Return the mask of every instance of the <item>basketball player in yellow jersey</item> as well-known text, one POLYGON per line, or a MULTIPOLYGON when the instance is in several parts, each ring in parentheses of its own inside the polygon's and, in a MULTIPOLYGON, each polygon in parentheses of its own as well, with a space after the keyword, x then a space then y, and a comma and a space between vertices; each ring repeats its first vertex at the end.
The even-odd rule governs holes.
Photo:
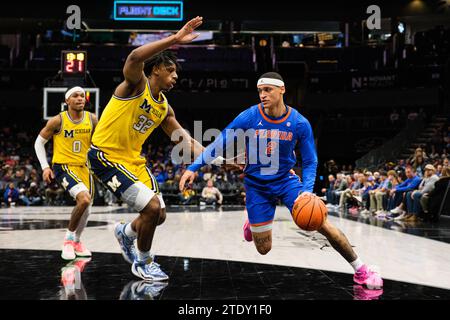
POLYGON ((77 256, 82 257, 91 256, 90 250, 86 249, 80 240, 81 234, 87 224, 94 187, 93 180, 86 165, 87 159, 87 154, 91 141, 91 136, 98 121, 96 115, 84 110, 85 104, 85 90, 80 87, 75 87, 68 90, 65 95, 65 101, 68 106, 68 110, 61 113, 49 120, 38 136, 35 143, 35 150, 43 171, 43 180, 49 184, 54 177, 62 186, 76 201, 76 205, 73 209, 64 241, 61 257, 66 260, 74 260, 77 256), (53 136, 53 150, 52 169, 48 163, 45 149, 45 145, 53 136))
POLYGON ((169 277, 163 272, 150 254, 150 250, 156 226, 165 221, 165 205, 156 180, 146 166, 145 157, 141 156, 142 146, 154 129, 160 125, 169 138, 175 130, 181 134, 183 143, 187 143, 196 158, 204 148, 184 131, 177 119, 163 92, 172 89, 178 77, 176 56, 172 53, 164 50, 175 44, 189 43, 199 35, 192 31, 202 24, 202 17, 195 17, 175 34, 155 42, 149 43, 135 49, 128 56, 123 69, 124 80, 115 90, 114 94, 103 112, 92 139, 92 145, 88 153, 89 166, 94 176, 110 190, 140 214, 135 220, 128 224, 120 223, 115 226, 115 235, 119 242, 124 259, 132 264, 132 273, 147 281, 165 281, 169 277))

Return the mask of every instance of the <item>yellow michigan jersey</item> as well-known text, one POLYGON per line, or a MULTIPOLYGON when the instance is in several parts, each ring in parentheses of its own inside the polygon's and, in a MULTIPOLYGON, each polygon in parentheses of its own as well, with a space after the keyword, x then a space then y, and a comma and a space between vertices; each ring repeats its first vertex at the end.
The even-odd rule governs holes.
POLYGON ((52 164, 61 164, 70 165, 85 166, 87 161, 87 153, 91 143, 91 137, 93 129, 93 125, 90 112, 84 111, 82 119, 76 122, 71 119, 68 111, 60 112, 62 122, 61 125, 61 130, 53 136, 53 155, 52 164))
POLYGON ((154 129, 158 127, 167 115, 169 106, 166 97, 161 93, 157 101, 152 95, 147 81, 144 91, 140 94, 136 96, 128 98, 120 98, 113 95, 103 112, 92 138, 92 144, 96 147, 103 151, 109 161, 138 166, 146 163, 145 158, 141 156, 142 146, 154 129))

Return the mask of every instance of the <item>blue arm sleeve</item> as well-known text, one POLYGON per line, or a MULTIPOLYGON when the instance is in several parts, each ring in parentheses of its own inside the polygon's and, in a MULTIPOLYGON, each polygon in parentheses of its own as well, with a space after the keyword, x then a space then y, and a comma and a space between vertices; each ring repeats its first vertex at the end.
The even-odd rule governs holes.
POLYGON ((248 121, 250 118, 250 109, 247 109, 236 117, 221 133, 216 139, 213 143, 212 143, 204 150, 202 154, 198 156, 195 160, 187 169, 188 170, 195 172, 205 165, 211 163, 211 161, 222 154, 224 149, 230 141, 234 141, 234 135, 232 130, 240 129, 244 130, 248 128, 248 121))
POLYGON ((299 123, 297 127, 297 133, 299 141, 302 160, 302 173, 303 191, 307 192, 311 192, 313 191, 316 175, 317 163, 318 163, 316 151, 315 149, 314 138, 311 126, 307 120, 306 120, 299 123))

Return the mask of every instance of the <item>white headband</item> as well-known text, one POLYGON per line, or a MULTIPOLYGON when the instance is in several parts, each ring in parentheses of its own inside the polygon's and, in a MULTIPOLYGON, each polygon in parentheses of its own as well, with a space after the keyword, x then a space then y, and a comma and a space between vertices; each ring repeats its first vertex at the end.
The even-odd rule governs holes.
POLYGON ((65 95, 65 99, 67 99, 75 92, 79 92, 79 91, 83 93, 84 94, 85 94, 85 90, 82 88, 78 86, 77 86, 75 87, 74 87, 68 90, 65 95))
POLYGON ((270 78, 260 78, 257 83, 257 86, 262 85, 268 84, 269 85, 273 85, 279 87, 280 87, 284 86, 284 82, 282 80, 270 78))

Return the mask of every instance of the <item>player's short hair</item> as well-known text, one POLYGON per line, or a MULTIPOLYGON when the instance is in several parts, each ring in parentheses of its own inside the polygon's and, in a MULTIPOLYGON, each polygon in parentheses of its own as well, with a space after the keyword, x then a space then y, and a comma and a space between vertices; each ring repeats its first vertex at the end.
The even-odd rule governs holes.
POLYGON ((275 72, 269 72, 265 73, 259 77, 259 79, 266 78, 275 79, 280 80, 284 82, 283 78, 282 77, 279 73, 275 72))
POLYGON ((181 65, 178 63, 176 54, 171 51, 167 50, 159 53, 153 56, 145 62, 144 67, 144 72, 146 76, 148 76, 152 73, 153 67, 157 67, 163 65, 167 67, 174 65, 176 66, 177 70, 181 70, 181 65))

